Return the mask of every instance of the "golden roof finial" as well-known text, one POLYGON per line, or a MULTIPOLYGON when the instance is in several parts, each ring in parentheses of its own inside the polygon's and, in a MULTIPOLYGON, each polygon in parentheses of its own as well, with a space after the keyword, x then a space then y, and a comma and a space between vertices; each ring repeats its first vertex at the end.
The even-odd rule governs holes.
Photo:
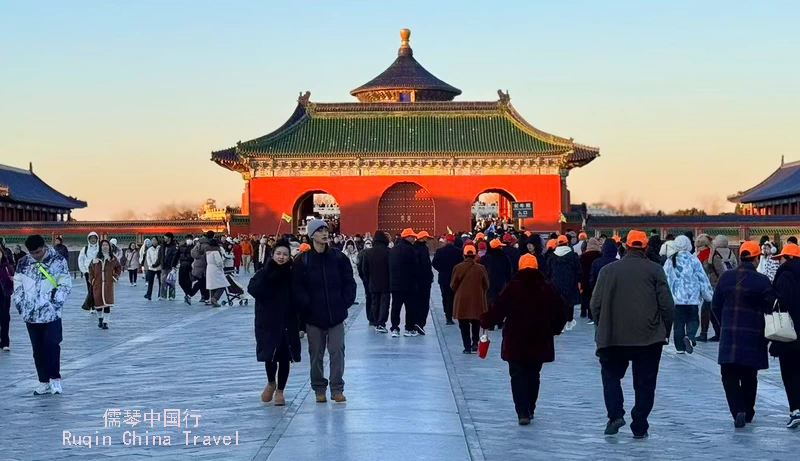
POLYGON ((411 32, 410 29, 404 28, 400 30, 401 44, 401 48, 408 48, 409 46, 409 40, 411 32))

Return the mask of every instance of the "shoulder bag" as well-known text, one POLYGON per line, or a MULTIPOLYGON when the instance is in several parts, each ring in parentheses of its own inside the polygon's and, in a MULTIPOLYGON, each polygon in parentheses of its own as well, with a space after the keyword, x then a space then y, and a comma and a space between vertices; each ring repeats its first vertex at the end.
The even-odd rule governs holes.
POLYGON ((767 340, 778 342, 792 342, 797 340, 797 336, 791 316, 788 312, 780 312, 779 302, 776 300, 771 314, 765 314, 765 336, 767 340))

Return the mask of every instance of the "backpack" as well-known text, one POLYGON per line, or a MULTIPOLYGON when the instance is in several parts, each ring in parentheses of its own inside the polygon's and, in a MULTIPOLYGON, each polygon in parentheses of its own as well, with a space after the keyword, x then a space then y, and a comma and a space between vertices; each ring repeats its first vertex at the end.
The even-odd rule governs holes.
MULTIPOLYGON (((713 257, 719 256, 722 262, 724 268, 723 272, 735 269, 738 267, 738 262, 733 251, 729 250, 729 253, 727 257, 723 257, 716 249, 713 257)), ((721 275, 720 273, 716 275, 721 275)))

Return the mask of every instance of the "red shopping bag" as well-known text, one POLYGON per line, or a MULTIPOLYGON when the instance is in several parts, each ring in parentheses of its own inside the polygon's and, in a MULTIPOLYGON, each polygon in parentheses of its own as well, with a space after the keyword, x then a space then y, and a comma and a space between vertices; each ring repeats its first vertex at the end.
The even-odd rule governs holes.
POLYGON ((491 342, 486 332, 484 331, 480 338, 478 346, 478 355, 480 359, 485 359, 488 353, 489 347, 491 342))

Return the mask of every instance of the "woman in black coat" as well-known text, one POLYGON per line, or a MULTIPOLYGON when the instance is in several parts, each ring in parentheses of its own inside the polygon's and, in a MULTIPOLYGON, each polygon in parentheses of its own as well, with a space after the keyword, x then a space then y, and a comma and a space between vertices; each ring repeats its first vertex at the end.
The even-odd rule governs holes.
MULTIPOLYGON (((797 245, 787 244, 780 256, 786 257, 786 262, 778 269, 773 283, 778 301, 782 311, 788 312, 796 329, 800 328, 800 249, 797 245)), ((790 342, 772 342, 769 350, 771 354, 779 359, 781 373, 790 409, 790 418, 787 424, 787 428, 794 429, 800 427, 800 339, 790 342)))
POLYGON ((299 337, 300 321, 298 312, 292 299, 292 290, 291 251, 289 241, 281 240, 275 244, 271 257, 263 268, 254 275, 248 286, 248 292, 255 298, 255 333, 257 345, 256 352, 258 361, 265 362, 268 384, 261 395, 262 402, 270 402, 274 396, 276 406, 285 405, 284 391, 290 371, 290 362, 301 362, 301 346, 299 337))

